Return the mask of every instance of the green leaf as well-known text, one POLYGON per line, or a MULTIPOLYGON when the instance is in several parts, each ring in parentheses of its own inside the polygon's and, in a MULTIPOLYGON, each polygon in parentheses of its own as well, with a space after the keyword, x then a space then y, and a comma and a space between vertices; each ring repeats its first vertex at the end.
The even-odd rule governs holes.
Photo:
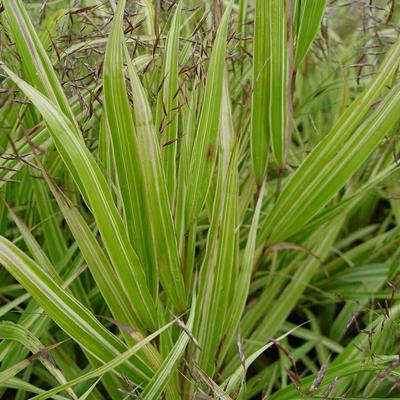
MULTIPOLYGON (((51 99, 53 103, 57 105, 70 121, 75 124, 75 120, 74 115, 70 107, 66 96, 57 77, 50 60, 37 34, 21 1, 19 0, 5 0, 3 3, 11 32, 19 54, 22 59, 22 66, 28 82, 42 93, 51 99)), ((73 133, 77 134, 79 133, 76 129, 73 133)))
MULTIPOLYGON (((0 237, 0 262, 23 286, 35 299, 50 317, 71 337, 98 360, 102 362, 107 362, 113 359, 126 349, 120 340, 101 325, 90 311, 85 308, 67 291, 61 287, 32 260, 19 249, 5 238, 0 237)), ((135 359, 137 366, 129 361, 119 367, 120 371, 140 383, 147 380, 151 375, 151 370, 139 360, 135 359)))
POLYGON ((192 302, 193 306, 191 308, 190 314, 186 324, 184 325, 183 330, 174 346, 168 355, 164 360, 159 370, 154 375, 142 392, 141 395, 145 400, 156 400, 160 398, 169 380, 170 380, 177 363, 182 356, 190 339, 191 332, 193 325, 196 309, 196 299, 194 298, 192 302))
POLYGON ((297 69, 303 60, 320 28, 321 21, 325 11, 327 0, 302 0, 295 3, 298 15, 298 23, 295 46, 295 68, 297 69))
POLYGON ((220 317, 228 312, 231 300, 233 287, 233 281, 236 271, 236 234, 238 206, 237 208, 238 190, 237 155, 237 146, 231 153, 230 165, 227 172, 220 170, 220 177, 218 181, 217 191, 222 193, 215 196, 211 226, 208 236, 207 245, 207 255, 204 259, 200 281, 200 298, 201 306, 198 339, 202 349, 199 356, 199 366, 211 376, 218 361, 216 356, 217 348, 227 333, 228 321, 220 317))
MULTIPOLYGON (((62 373, 54 364, 48 352, 48 350, 31 332, 19 325, 8 321, 2 321, 0 324, 0 338, 3 339, 18 341, 30 350, 34 356, 30 361, 31 362, 37 357, 49 371, 57 380, 61 384, 66 383, 66 379, 62 373)), ((68 388, 68 393, 72 398, 76 400, 78 399, 74 391, 68 388)))
POLYGON ((115 357, 110 361, 106 363, 100 367, 86 373, 64 384, 50 390, 43 394, 31 398, 31 400, 41 400, 46 399, 58 392, 65 389, 84 381, 101 376, 108 372, 112 371, 116 369, 128 360, 143 347, 150 343, 153 340, 172 325, 176 321, 173 320, 144 339, 123 353, 115 357))
POLYGON ((269 214, 262 231, 262 240, 268 239, 270 243, 276 243, 285 240, 296 232, 318 212, 344 185, 347 181, 367 159, 385 135, 389 134, 399 118, 396 109, 399 105, 400 98, 398 85, 393 88, 383 100, 379 107, 361 124, 368 111, 396 70, 399 62, 400 48, 399 41, 393 47, 382 64, 378 74, 373 82, 357 100, 346 110, 330 133, 322 140, 291 177, 283 189, 275 205, 269 214))
POLYGON ((213 47, 208 68, 206 85, 196 133, 194 140, 189 169, 188 178, 187 205, 187 226, 191 226, 197 218, 205 202, 211 182, 217 156, 218 134, 222 97, 224 66, 224 62, 229 18, 231 13, 232 3, 229 6, 225 11, 220 23, 213 47))
POLYGON ((178 252, 176 233, 172 213, 172 207, 169 200, 165 174, 162 165, 160 150, 153 123, 150 105, 142 85, 126 51, 128 63, 128 71, 132 89, 135 112, 135 119, 138 144, 138 151, 141 155, 142 167, 145 179, 146 199, 149 210, 149 215, 148 219, 152 226, 158 271, 163 286, 171 302, 179 312, 185 311, 187 306, 186 293, 178 252))
POLYGON ((286 0, 256 0, 256 7, 254 41, 253 84, 252 111, 251 147, 253 166, 257 184, 260 185, 265 178, 268 160, 269 144, 271 144, 272 153, 279 167, 283 166, 286 156, 286 149, 288 118, 288 81, 289 67, 287 42, 288 38, 287 27, 288 23, 287 6, 286 0))
POLYGON ((56 264, 64 255, 67 249, 67 247, 59 225, 58 216, 55 212, 53 206, 50 201, 45 184, 39 180, 34 180, 33 187, 37 206, 39 214, 42 220, 42 226, 48 251, 52 261, 56 264))
POLYGON ((123 64, 122 37, 123 27, 123 17, 125 1, 119 1, 114 17, 105 55, 103 76, 104 90, 104 109, 107 120, 107 128, 105 132, 110 133, 116 174, 120 200, 123 206, 124 216, 124 224, 141 262, 144 267, 143 270, 147 272, 147 280, 151 288, 157 286, 151 228, 147 216, 149 211, 146 205, 146 196, 144 178, 141 163, 141 158, 126 88, 123 64))
POLYGON ((150 294, 142 266, 130 243, 121 218, 113 201, 111 193, 106 180, 95 160, 84 144, 73 132, 74 128, 67 118, 56 109, 44 96, 3 66, 13 80, 41 112, 60 155, 64 163, 69 170, 95 218, 107 250, 116 272, 127 293, 128 297, 134 306, 136 320, 142 325, 151 329, 156 325, 155 320, 156 315, 154 302, 150 294), (87 190, 90 186, 91 190, 87 190))
POLYGON ((179 37, 180 33, 181 17, 181 2, 177 7, 171 23, 170 30, 167 38, 164 65, 163 66, 163 89, 160 93, 160 100, 162 104, 163 115, 161 123, 161 138, 162 154, 169 197, 172 206, 175 202, 176 182, 176 168, 178 140, 178 82, 179 37))

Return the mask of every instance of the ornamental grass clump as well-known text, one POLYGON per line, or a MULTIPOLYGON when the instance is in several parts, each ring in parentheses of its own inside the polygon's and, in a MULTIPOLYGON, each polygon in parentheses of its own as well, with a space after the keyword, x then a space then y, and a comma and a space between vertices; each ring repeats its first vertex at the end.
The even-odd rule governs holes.
POLYGON ((400 50, 398 1, 340 2, 323 0, 97 1, 42 1, 0 0, 0 395, 2 399, 148 400, 223 399, 400 398, 400 339, 399 189, 400 50))

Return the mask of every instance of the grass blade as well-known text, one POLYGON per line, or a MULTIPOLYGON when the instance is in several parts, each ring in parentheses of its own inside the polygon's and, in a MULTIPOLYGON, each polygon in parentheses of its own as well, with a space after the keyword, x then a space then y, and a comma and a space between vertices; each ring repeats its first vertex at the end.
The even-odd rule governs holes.
POLYGON ((286 155, 288 106, 287 102, 288 88, 288 50, 286 45, 288 38, 287 27, 288 23, 287 8, 287 2, 279 0, 256 0, 256 9, 254 39, 253 88, 252 109, 251 147, 253 166, 257 184, 261 184, 266 174, 269 148, 269 143, 279 168, 283 166, 286 155))
POLYGON ((170 202, 173 206, 175 202, 176 182, 176 165, 178 138, 178 112, 177 108, 178 90, 178 76, 179 40, 181 20, 181 3, 179 3, 176 9, 171 25, 167 40, 163 72, 163 78, 164 82, 163 89, 160 94, 160 99, 162 102, 162 107, 164 114, 161 123, 161 137, 162 155, 164 163, 164 168, 170 202))
POLYGON ((298 68, 308 51, 313 41, 319 30, 321 21, 325 11, 327 0, 319 0, 315 1, 311 0, 304 0, 300 2, 297 2, 296 6, 298 7, 298 24, 295 49, 295 68, 298 68))
POLYGON ((224 66, 224 62, 229 18, 232 6, 232 3, 226 10, 220 23, 211 56, 208 71, 206 84, 203 101, 196 134, 194 141, 189 170, 187 201, 187 225, 189 226, 194 223, 205 202, 212 179, 211 179, 214 168, 217 155, 218 135, 222 97, 224 66))
POLYGON ((66 96, 59 82, 54 70, 51 62, 36 32, 22 3, 20 0, 5 0, 4 6, 11 31, 17 46, 18 52, 22 59, 22 66, 28 82, 53 101, 67 117, 71 122, 75 123, 74 115, 70 107, 66 96))
MULTIPOLYGON (((4 267, 17 279, 59 326, 85 349, 100 361, 108 362, 124 350, 123 344, 100 324, 93 315, 66 291, 62 288, 32 260, 14 245, 4 238, 0 236, 0 260, 4 267)), ((139 382, 148 379, 152 371, 142 363, 138 368, 128 362, 126 366, 121 366, 121 371, 139 382)))
POLYGON ((64 115, 59 112, 49 101, 33 88, 10 71, 3 67, 12 78, 41 112, 52 136, 55 144, 65 164, 71 173, 82 194, 88 196, 85 200, 93 213, 109 255, 130 299, 135 305, 135 316, 140 325, 150 328, 155 326, 155 305, 148 289, 145 275, 139 260, 129 242, 126 231, 114 203, 106 181, 92 155, 81 141, 72 132, 74 128, 64 115), (92 190, 85 192, 89 186, 92 190))
POLYGON ((110 133, 118 187, 124 212, 124 222, 130 238, 135 245, 135 249, 148 275, 147 279, 151 288, 157 287, 154 255, 151 230, 147 217, 148 211, 146 204, 144 181, 141 165, 141 159, 138 149, 137 139, 126 88, 123 64, 122 39, 123 26, 123 15, 126 1, 121 0, 118 4, 113 20, 111 31, 105 54, 103 79, 104 85, 104 107, 108 125, 106 132, 110 133))
MULTIPOLYGON (((397 69, 400 57, 400 42, 397 42, 392 48, 383 62, 377 75, 372 83, 356 101, 345 111, 329 135, 324 138, 291 177, 289 181, 285 186, 267 220, 266 224, 262 228, 261 240, 265 241, 270 235, 270 242, 277 242, 287 239, 286 226, 293 232, 301 227, 301 223, 297 219, 305 220, 303 212, 308 208, 307 212, 312 215, 320 209, 312 203, 305 203, 302 195, 309 191, 313 192, 314 184, 318 184, 322 181, 317 179, 323 165, 329 165, 334 169, 335 154, 351 136, 355 130, 360 124, 372 105, 380 94, 397 69), (286 225, 290 219, 291 226, 286 225)), ((364 123, 364 127, 370 135, 374 133, 364 123)), ((336 192, 331 190, 327 198, 331 198, 336 192)), ((348 170, 348 178, 356 170, 348 170)), ((394 117, 388 111, 387 115, 390 119, 394 117)), ((379 115, 375 113, 375 117, 380 121, 379 115)), ((379 131, 383 136, 386 132, 379 131)), ((393 105, 393 113, 396 106, 393 105)), ((364 134, 360 130, 358 134, 364 134)))

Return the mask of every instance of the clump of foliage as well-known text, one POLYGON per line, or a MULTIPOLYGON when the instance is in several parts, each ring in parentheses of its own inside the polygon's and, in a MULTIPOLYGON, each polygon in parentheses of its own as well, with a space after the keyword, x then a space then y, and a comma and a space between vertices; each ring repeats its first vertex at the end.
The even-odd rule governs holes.
POLYGON ((2 0, 0 12, 0 187, 0 398, 5 399, 221 399, 400 398, 400 383, 399 167, 397 157, 400 113, 399 52, 399 1, 272 0, 84 1, 53 0, 43 1, 2 0))

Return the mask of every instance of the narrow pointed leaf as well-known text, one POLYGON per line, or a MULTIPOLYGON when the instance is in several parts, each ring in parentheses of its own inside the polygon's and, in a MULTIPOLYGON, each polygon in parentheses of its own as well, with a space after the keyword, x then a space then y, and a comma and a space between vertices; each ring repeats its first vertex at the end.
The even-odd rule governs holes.
POLYGON ((85 200, 92 211, 98 224, 106 248, 116 270, 134 306, 136 317, 144 326, 151 327, 155 325, 155 305, 148 289, 145 275, 142 266, 129 241, 125 227, 113 201, 111 193, 104 176, 95 161, 93 156, 79 139, 72 132, 74 128, 67 118, 62 114, 42 95, 7 69, 8 74, 30 99, 43 115, 59 153, 81 191, 82 195, 88 196, 85 200), (87 191, 88 186, 92 189, 87 191))
POLYGON ((209 187, 210 187, 212 174, 214 170, 217 153, 218 137, 218 133, 222 96, 225 52, 229 18, 232 6, 230 5, 226 10, 220 23, 212 51, 207 74, 207 79, 202 106, 192 152, 189 173, 187 205, 188 214, 188 225, 192 224, 200 212, 205 202, 209 187))

